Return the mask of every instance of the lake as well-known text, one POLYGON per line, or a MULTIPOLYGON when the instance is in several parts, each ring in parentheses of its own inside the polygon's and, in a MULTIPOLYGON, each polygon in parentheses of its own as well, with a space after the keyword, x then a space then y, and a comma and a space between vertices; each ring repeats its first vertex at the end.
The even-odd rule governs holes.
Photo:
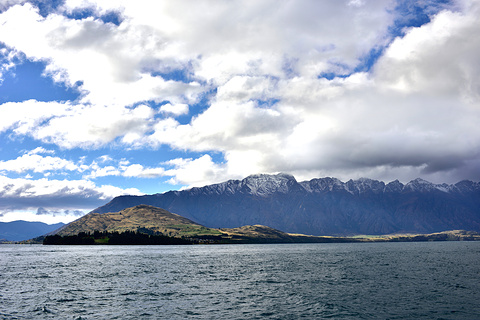
POLYGON ((74 246, 0 245, 0 319, 480 319, 480 242, 419 242, 415 243, 290 244, 242 245, 144 246, 74 246))

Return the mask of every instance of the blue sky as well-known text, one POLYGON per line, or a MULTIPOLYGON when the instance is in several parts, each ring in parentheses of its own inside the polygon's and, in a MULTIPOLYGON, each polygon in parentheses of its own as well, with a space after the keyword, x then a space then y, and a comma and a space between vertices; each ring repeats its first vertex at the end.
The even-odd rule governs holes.
POLYGON ((453 183, 466 179, 478 181, 480 172, 480 96, 479 63, 480 43, 479 0, 441 1, 314 1, 129 1, 71 0, 41 1, 7 0, 0 3, 0 221, 25 220, 50 222, 69 222, 121 194, 150 194, 243 178, 251 174, 287 172, 294 175, 299 181, 331 175, 345 181, 365 177, 387 181, 398 179, 404 183, 419 177, 436 183, 453 183))

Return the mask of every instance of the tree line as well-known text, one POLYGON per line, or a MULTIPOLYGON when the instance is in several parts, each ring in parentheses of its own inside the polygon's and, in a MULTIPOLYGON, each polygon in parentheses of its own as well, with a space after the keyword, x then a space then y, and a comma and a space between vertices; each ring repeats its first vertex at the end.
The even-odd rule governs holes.
POLYGON ((191 239, 189 239, 172 237, 157 233, 158 234, 148 234, 135 231, 114 232, 102 231, 94 231, 93 233, 87 232, 81 232, 76 235, 63 236, 59 235, 50 235, 45 237, 43 241, 43 245, 122 245, 176 245, 193 244, 197 242, 191 239))

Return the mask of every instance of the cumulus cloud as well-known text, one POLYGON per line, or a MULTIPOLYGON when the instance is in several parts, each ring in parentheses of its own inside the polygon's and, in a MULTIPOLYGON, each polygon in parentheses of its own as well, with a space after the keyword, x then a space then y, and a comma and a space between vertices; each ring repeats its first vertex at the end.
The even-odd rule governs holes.
POLYGON ((169 103, 166 104, 161 106, 160 111, 160 112, 170 114, 177 116, 184 114, 188 114, 189 108, 188 104, 179 104, 173 105, 169 103))
POLYGON ((29 0, 2 0, 2 2, 0 2, 0 12, 4 11, 5 10, 14 5, 18 4, 22 4, 28 1, 29 0))
POLYGON ((217 182, 225 177, 225 170, 224 166, 214 163, 208 154, 196 159, 187 159, 179 158, 171 160, 165 163, 165 164, 174 168, 166 171, 164 175, 173 176, 169 183, 193 186, 204 186, 206 181, 207 184, 217 182))
POLYGON ((89 174, 84 176, 84 178, 93 179, 101 177, 112 176, 121 176, 129 178, 156 178, 164 176, 165 170, 161 167, 152 168, 146 167, 140 164, 130 164, 128 165, 111 166, 99 167, 93 164, 92 168, 93 168, 89 174))
POLYGON ((344 178, 367 176, 382 179, 412 179, 420 175, 438 182, 455 182, 462 179, 474 179, 480 175, 478 170, 480 147, 479 111, 478 61, 479 43, 478 5, 461 12, 442 11, 432 18, 431 22, 417 28, 412 28, 388 46, 371 73, 355 73, 345 78, 325 79, 302 77, 280 80, 247 76, 234 76, 218 88, 217 98, 206 111, 186 125, 167 120, 158 123, 152 139, 181 148, 202 151, 212 149, 224 152, 226 161, 224 171, 233 176, 243 166, 254 172, 269 172, 288 171, 306 178, 317 176, 332 175, 344 178), (277 103, 266 108, 254 102, 258 99, 275 99, 277 103))
POLYGON ((480 81, 478 77, 480 66, 476 57, 480 47, 479 37, 475 36, 480 28, 480 23, 477 18, 479 13, 478 4, 468 8, 468 12, 459 12, 443 11, 436 15, 431 22, 419 28, 414 28, 408 31, 405 37, 396 39, 389 47, 376 66, 376 75, 381 84, 397 90, 409 93, 419 93, 434 96, 444 96, 452 98, 459 98, 461 102, 478 102, 480 87, 480 81))
MULTIPOLYGON (((171 183, 200 185, 259 172, 289 172, 305 179, 328 175, 344 178, 364 176, 386 180, 415 178, 419 176, 439 182, 455 182, 464 178, 474 179, 480 175, 479 82, 480 23, 478 1, 463 1, 428 12, 431 21, 393 34, 391 30, 398 18, 395 1, 340 1, 336 2, 298 1, 179 1, 171 2, 69 0, 45 18, 30 4, 12 6, 0 15, 0 40, 11 50, 23 52, 28 58, 46 63, 45 74, 72 87, 76 85, 83 94, 77 102, 45 102, 29 101, 3 104, 0 109, 0 132, 8 131, 67 148, 97 148, 110 144, 136 148, 169 146, 174 149, 202 153, 197 159, 175 159, 161 167, 148 168, 140 163, 94 167, 85 177, 121 176, 172 177, 171 183), (79 21, 64 15, 83 8, 90 8, 95 14, 79 21), (123 18, 119 25, 104 22, 97 17, 115 11, 123 18), (224 155, 223 162, 213 161, 210 152, 224 155), (207 96, 200 113, 194 106, 207 96), (183 75, 174 79, 167 76, 176 71, 183 75), (189 114, 190 121, 178 120, 189 114)), ((59 166, 68 164, 60 162, 49 166, 59 166)))
POLYGON ((9 50, 6 48, 2 47, 0 42, 0 85, 1 85, 3 81, 4 73, 5 73, 15 66, 15 65, 14 61, 17 55, 16 51, 9 50))
POLYGON ((94 179, 102 177, 113 176, 120 176, 130 178, 156 178, 164 176, 165 170, 163 167, 146 167, 138 163, 132 164, 128 161, 124 160, 116 161, 118 160, 109 159, 102 162, 112 162, 113 165, 108 165, 102 166, 95 162, 90 165, 88 169, 88 173, 83 176, 86 179, 94 179))
POLYGON ((84 215, 85 214, 83 211, 79 210, 48 210, 42 207, 39 207, 36 212, 36 215, 50 215, 54 217, 59 216, 57 215, 65 216, 69 216, 71 215, 79 217, 84 215))
POLYGON ((43 147, 38 147, 34 149, 26 152, 27 155, 42 154, 53 154, 56 152, 53 150, 48 150, 43 147))
POLYGON ((34 100, 30 100, 22 102, 8 102, 0 106, 0 132, 10 130, 16 135, 27 135, 47 143, 53 143, 64 148, 82 147, 87 149, 100 147, 112 142, 119 138, 126 143, 138 140, 148 131, 153 122, 154 111, 146 105, 141 105, 134 107, 79 105, 63 102, 42 102, 34 100))
POLYGON ((48 210, 91 210, 98 206, 102 205, 107 201, 116 196, 124 194, 141 194, 136 188, 124 189, 107 185, 97 186, 92 181, 78 180, 50 180, 45 178, 36 180, 24 179, 13 179, 0 175, 0 212, 7 213, 5 212, 33 209, 37 211, 39 207, 48 210))
POLYGON ((52 156, 43 156, 42 153, 54 153, 54 150, 48 150, 42 147, 38 147, 33 150, 28 151, 23 155, 14 159, 4 161, 0 161, 0 173, 6 174, 10 172, 21 173, 27 173, 27 177, 33 178, 29 173, 41 173, 45 176, 49 176, 53 173, 62 175, 66 172, 83 174, 83 178, 89 180, 103 177, 114 176, 120 176, 130 178, 157 178, 165 175, 165 169, 162 167, 146 167, 138 163, 132 164, 128 161, 124 160, 116 160, 104 155, 89 164, 85 164, 85 159, 82 157, 76 161, 63 159, 63 158, 52 156))
POLYGON ((44 157, 37 154, 26 154, 16 159, 4 161, 0 161, 0 170, 10 171, 19 173, 27 171, 40 172, 60 170, 74 171, 81 170, 81 168, 72 162, 61 158, 48 156, 44 157))
POLYGON ((161 77, 152 76, 151 72, 156 71, 152 66, 156 65, 155 61, 161 60, 161 49, 167 39, 147 25, 133 26, 123 25, 117 26, 92 18, 80 20, 69 19, 53 12, 46 17, 39 16, 38 9, 27 3, 22 6, 14 6, 0 16, 0 29, 2 33, 2 41, 8 46, 25 53, 30 59, 41 60, 47 62, 46 74, 52 77, 55 81, 64 82, 72 87, 79 82, 83 83, 80 88, 84 94, 82 102, 103 105, 131 105, 137 102, 153 100, 160 102, 166 100, 177 103, 193 102, 201 89, 196 82, 189 83, 166 81, 161 77))
POLYGON ((97 186, 93 182, 82 180, 50 180, 45 178, 37 180, 23 179, 13 179, 0 175, 0 219, 3 221, 26 220, 35 221, 41 221, 47 223, 53 223, 62 222, 67 223, 74 220, 95 208, 104 204, 111 199, 116 196, 127 194, 139 195, 143 194, 137 188, 122 189, 114 186, 106 185, 97 186))

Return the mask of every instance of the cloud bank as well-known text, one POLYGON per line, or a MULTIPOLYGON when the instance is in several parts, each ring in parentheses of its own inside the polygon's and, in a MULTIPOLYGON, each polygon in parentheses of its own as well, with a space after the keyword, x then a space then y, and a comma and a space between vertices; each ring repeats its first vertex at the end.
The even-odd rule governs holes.
MULTIPOLYGON (((465 179, 478 180, 480 175, 480 64, 478 58, 480 51, 480 2, 476 0, 450 1, 194 1, 114 1, 68 0, 46 12, 27 1, 10 1, 0 6, 1 75, 11 67, 14 55, 45 63, 44 76, 79 91, 79 98, 73 101, 17 101, 0 104, 0 132, 17 138, 26 137, 67 150, 79 148, 88 151, 107 147, 157 150, 166 147, 188 153, 184 158, 175 157, 152 166, 140 163, 86 164, 49 155, 27 154, 0 162, 0 171, 17 173, 56 170, 81 173, 87 184, 100 177, 167 177, 171 183, 187 186, 198 186, 257 173, 289 172, 299 180, 328 176, 344 179, 367 177, 388 181, 399 179, 404 181, 420 177, 435 182, 455 182, 465 179)), ((97 200, 104 196, 96 185, 82 188, 98 193, 97 200)), ((15 184, 27 184, 22 179, 15 184)))

